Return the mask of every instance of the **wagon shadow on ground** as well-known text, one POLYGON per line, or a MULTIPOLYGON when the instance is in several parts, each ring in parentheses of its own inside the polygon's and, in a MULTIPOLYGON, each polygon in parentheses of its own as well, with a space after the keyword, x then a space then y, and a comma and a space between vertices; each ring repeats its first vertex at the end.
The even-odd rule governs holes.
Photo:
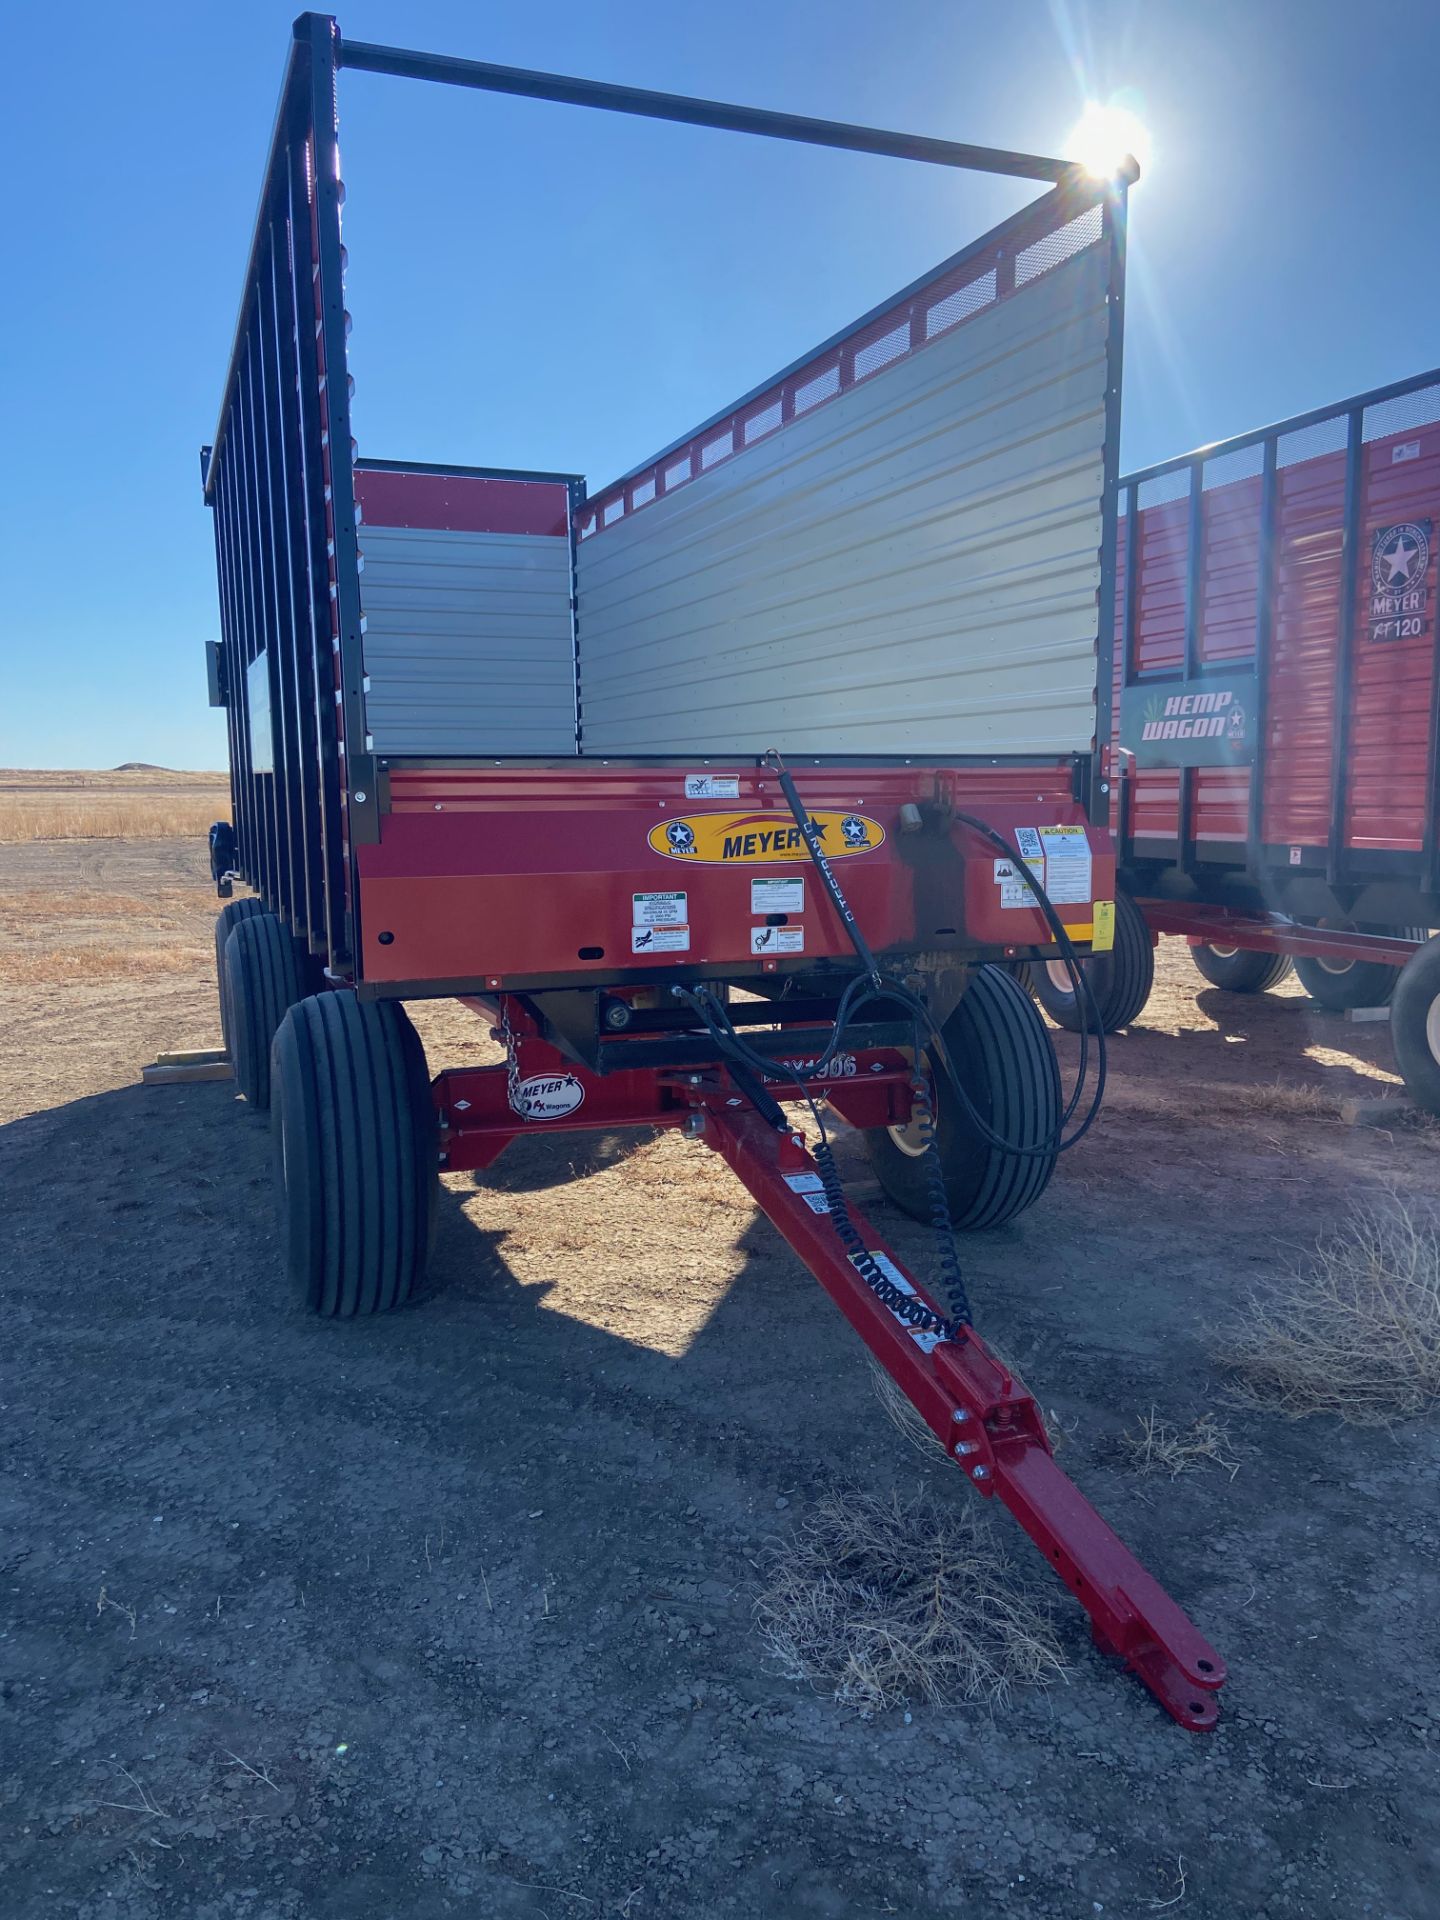
MULTIPOLYGON (((1306 1086, 1336 1100, 1400 1095, 1386 1022, 1355 1024, 1296 995, 1269 1000, 1212 989, 1196 994, 1195 1006, 1211 1025, 1168 1027, 1154 1008, 1145 1012, 1130 1026, 1109 1037, 1107 1044, 1111 1090, 1119 1090, 1128 1082, 1166 1089, 1180 1100, 1205 1088, 1232 1089, 1242 1084, 1259 1091, 1278 1082, 1290 1087, 1306 1086)), ((1052 1033, 1065 1071, 1072 1074, 1078 1054, 1078 1037, 1058 1031, 1052 1033)))

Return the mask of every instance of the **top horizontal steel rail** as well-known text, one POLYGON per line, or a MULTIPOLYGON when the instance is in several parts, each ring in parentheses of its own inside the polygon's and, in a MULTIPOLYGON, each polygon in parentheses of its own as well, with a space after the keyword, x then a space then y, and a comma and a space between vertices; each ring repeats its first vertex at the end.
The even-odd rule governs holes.
POLYGON ((1267 440, 1383 403, 1440 383, 1440 367, 1427 371, 1231 437, 1203 445, 1185 453, 1121 476, 1118 484, 1123 489, 1177 472, 1195 463, 1262 444, 1267 440))
POLYGON ((1067 180, 1077 172, 1076 164, 1056 158, 979 146, 584 79, 341 39, 337 63, 342 67, 713 128, 995 174, 1055 183, 1067 180))

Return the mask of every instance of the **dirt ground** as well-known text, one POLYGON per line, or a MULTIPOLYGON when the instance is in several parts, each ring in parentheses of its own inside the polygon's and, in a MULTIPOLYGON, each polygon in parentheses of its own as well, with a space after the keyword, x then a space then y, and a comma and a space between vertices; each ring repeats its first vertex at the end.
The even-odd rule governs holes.
MULTIPOLYGON (((1228 1658, 1232 1673, 1217 1734, 1189 1736, 1091 1648, 1083 1616, 1054 1594, 1069 1680, 997 1710, 856 1711, 772 1670, 752 1622, 759 1556, 828 1489, 914 1486, 969 1500, 960 1476, 909 1451, 879 1409, 858 1342, 718 1163, 681 1138, 552 1137, 515 1148, 489 1175, 448 1177, 433 1297, 388 1321, 340 1327, 304 1319, 285 1293, 271 1225, 268 1128, 223 1083, 142 1088, 137 1071, 159 1048, 217 1043, 205 854, 199 842, 78 842, 0 847, 0 1260, 3 1301, 3 1914, 162 1920, 525 1916, 525 1920, 838 1920, 865 1915, 1429 1920, 1439 1911, 1436 1424, 1367 1432, 1229 1410, 1206 1335, 1262 1276, 1372 1192, 1434 1195, 1440 1129, 1351 1129, 1337 1103, 1391 1083, 1385 1030, 1315 1013, 1295 988, 1249 1000, 1201 987, 1181 947, 1165 944, 1160 987, 1136 1029, 1114 1040, 1109 1112, 1021 1223, 962 1243, 979 1319, 1069 1435, 1061 1462, 1228 1658), (1158 1480, 1125 1470, 1115 1439, 1152 1407, 1180 1424, 1217 1411, 1241 1468, 1158 1480)), ((488 1052, 472 1016, 442 1007, 422 1016, 434 1066, 488 1052)), ((924 1272, 927 1237, 875 1198, 854 1141, 844 1155, 866 1209, 924 1272)), ((1049 1578, 1003 1512, 995 1515, 1042 1593, 1049 1578)))

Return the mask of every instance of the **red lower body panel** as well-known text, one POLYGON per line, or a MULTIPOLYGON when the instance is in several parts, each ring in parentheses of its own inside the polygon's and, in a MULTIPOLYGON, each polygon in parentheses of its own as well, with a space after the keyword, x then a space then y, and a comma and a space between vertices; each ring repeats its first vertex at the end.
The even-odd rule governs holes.
MULTIPOLYGON (((608 980, 689 966, 759 974, 852 959, 850 937, 823 888, 774 776, 763 769, 504 768, 392 769, 380 843, 359 849, 362 978, 368 983, 500 987, 608 980)), ((796 770, 797 784, 854 914, 873 950, 978 952, 1051 944, 1047 926, 991 843, 950 818, 958 810, 983 818, 1015 846, 1017 833, 1044 836, 1053 868, 1045 882, 1075 940, 1090 941, 1094 899, 1114 899, 1114 857, 1108 833, 1087 827, 1065 764, 1028 769, 857 768, 796 770)))

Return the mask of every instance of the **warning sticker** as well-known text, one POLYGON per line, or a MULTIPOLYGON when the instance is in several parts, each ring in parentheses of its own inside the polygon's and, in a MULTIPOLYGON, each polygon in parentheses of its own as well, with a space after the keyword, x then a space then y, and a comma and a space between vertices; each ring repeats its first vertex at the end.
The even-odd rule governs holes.
POLYGON ((1090 903, 1092 891, 1092 860, 1086 829, 1081 825, 1047 827, 1039 831, 1045 859, 1044 886, 1053 905, 1090 903))
POLYGON ((750 950, 753 955, 785 953, 799 953, 804 951, 804 927, 776 926, 754 926, 750 930, 750 950))
POLYGON ((1039 904, 1022 870, 1013 861, 997 858, 994 862, 994 879, 1000 890, 1000 904, 1002 909, 1035 907, 1039 904))
POLYGON ((678 925, 632 926, 632 953, 673 952, 688 952, 690 947, 690 930, 688 925, 678 925))
POLYGON ((738 777, 703 774, 694 774, 685 776, 684 791, 686 799, 734 799, 739 797, 740 784, 738 777))
POLYGON ((804 877, 755 878, 751 882, 751 912, 757 914, 800 912, 804 910, 804 877))
POLYGON ((1111 901, 1098 901, 1094 903, 1093 920, 1092 949, 1097 952, 1114 950, 1115 903, 1111 901))
MULTIPOLYGON (((878 1250, 869 1250, 869 1257, 879 1269, 884 1277, 900 1292, 909 1297, 916 1297, 916 1289, 890 1257, 878 1250)), ((924 1352, 929 1353, 943 1341, 943 1335, 934 1331, 922 1331, 911 1326, 891 1307, 891 1314, 905 1326, 912 1339, 924 1352)), ((857 1258, 852 1254, 850 1258, 853 1264, 857 1258)))
POLYGON ((682 891, 658 891, 632 894, 632 923, 635 927, 658 926, 674 927, 684 925, 688 920, 688 895, 682 891))
POLYGON ((801 1173, 784 1176, 786 1184, 815 1214, 827 1214, 830 1210, 821 1179, 817 1173, 801 1173))

